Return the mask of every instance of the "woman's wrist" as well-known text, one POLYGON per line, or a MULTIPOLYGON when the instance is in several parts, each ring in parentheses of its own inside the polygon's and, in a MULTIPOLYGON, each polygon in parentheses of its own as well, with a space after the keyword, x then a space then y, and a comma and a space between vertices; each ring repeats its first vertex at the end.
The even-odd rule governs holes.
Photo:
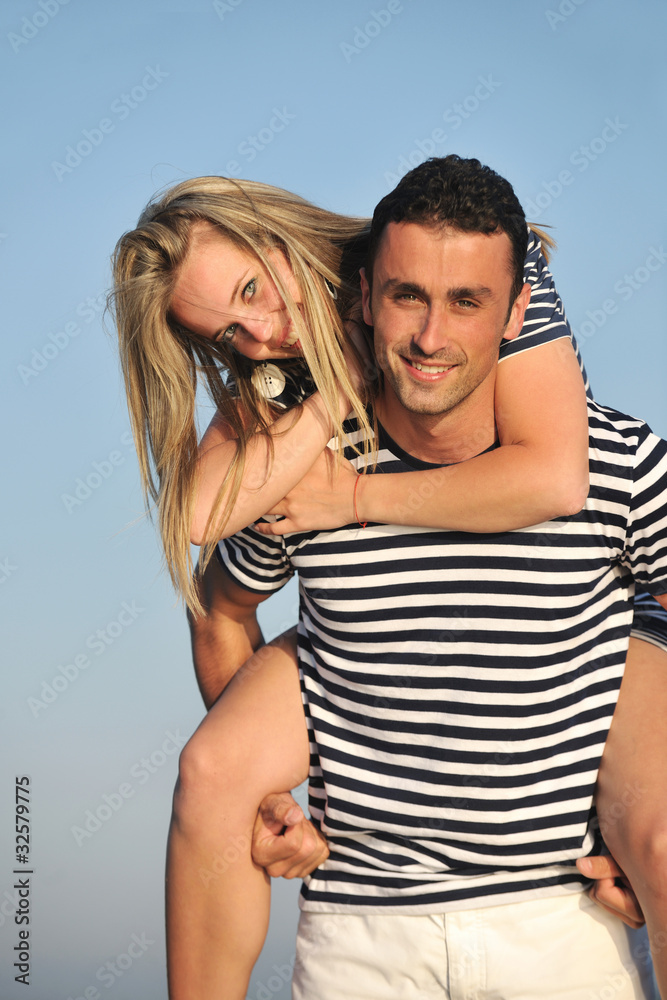
MULTIPOLYGON (((368 523, 368 519, 360 512, 361 498, 360 499, 362 479, 366 480, 364 475, 358 474, 354 482, 353 493, 353 506, 355 519, 360 526, 360 527, 365 528, 368 523)), ((363 485, 367 485, 365 481, 363 485)))

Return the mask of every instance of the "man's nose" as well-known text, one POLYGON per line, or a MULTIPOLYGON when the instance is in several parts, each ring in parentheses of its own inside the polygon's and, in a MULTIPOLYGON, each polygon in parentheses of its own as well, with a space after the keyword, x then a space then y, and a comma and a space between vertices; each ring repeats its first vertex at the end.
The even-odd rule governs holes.
POLYGON ((413 333, 413 341, 425 355, 434 355, 448 343, 448 325, 445 310, 429 307, 422 315, 420 328, 413 333))

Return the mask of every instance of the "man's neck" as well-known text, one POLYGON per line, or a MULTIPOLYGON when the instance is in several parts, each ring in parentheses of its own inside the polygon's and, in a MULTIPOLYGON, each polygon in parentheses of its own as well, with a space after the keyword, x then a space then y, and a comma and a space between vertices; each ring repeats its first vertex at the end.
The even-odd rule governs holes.
POLYGON ((406 453, 422 461, 433 464, 453 464, 467 460, 480 454, 493 445, 497 438, 492 398, 475 400, 470 397, 446 413, 433 416, 406 411, 390 390, 378 396, 375 406, 378 419, 389 435, 406 453))

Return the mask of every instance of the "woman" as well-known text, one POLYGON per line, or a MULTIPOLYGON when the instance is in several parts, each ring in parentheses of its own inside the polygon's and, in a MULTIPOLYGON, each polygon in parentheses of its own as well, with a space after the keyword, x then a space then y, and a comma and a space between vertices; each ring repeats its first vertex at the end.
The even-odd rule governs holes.
MULTIPOLYGON (((188 535, 204 544, 204 563, 219 536, 232 533, 272 508, 299 481, 332 436, 344 438, 343 417, 351 410, 370 436, 365 404, 373 389, 362 379, 364 359, 350 339, 358 324, 358 267, 363 258, 366 222, 338 217, 267 186, 206 178, 182 184, 148 208, 135 231, 122 238, 115 257, 116 308, 127 389, 144 482, 158 505, 161 530, 172 578, 195 611, 200 607, 190 581, 188 535), (262 378, 246 361, 304 357, 318 392, 281 416, 262 398, 262 378), (193 409, 199 362, 218 410, 198 452, 193 409), (220 363, 234 374, 232 389, 222 381, 220 363), (150 472, 149 451, 158 481, 150 472)), ((261 675, 253 666, 209 716, 184 757, 170 845, 169 929, 172 997, 210 995, 225 987, 227 996, 242 996, 264 936, 267 896, 263 876, 251 866, 248 835, 261 793, 295 784, 304 777, 307 758, 303 713, 299 740, 299 703, 291 647, 273 648, 272 664, 264 653, 261 675), (282 753, 260 763, 248 754, 250 727, 259 725, 264 733, 277 716, 282 720, 282 753), (208 886, 198 876, 213 851, 236 838, 242 841, 236 861, 221 864, 208 886), (227 770, 223 776, 198 775, 201 750, 206 761, 218 746, 227 770), (213 815, 216 793, 224 789, 222 813, 213 815), (229 779, 244 779, 235 795, 229 779), (236 753, 236 766, 230 767, 228 754, 236 753)), ((581 372, 538 244, 534 238, 526 261, 536 297, 519 340, 501 350, 496 407, 501 448, 446 470, 445 490, 423 490, 423 503, 409 506, 411 491, 428 481, 429 472, 379 477, 394 521, 398 504, 402 523, 465 530, 505 531, 577 511, 586 494, 587 430, 581 372)), ((372 476, 348 489, 350 520, 388 520, 372 476)), ((663 919, 649 887, 640 898, 653 928, 663 919)), ((624 861, 625 824, 620 819, 610 831, 614 852, 624 861)), ((621 766, 613 770, 606 792, 613 803, 621 766)), ((633 854, 626 863, 633 879, 633 854)), ((271 384, 264 395, 283 389, 271 384)))

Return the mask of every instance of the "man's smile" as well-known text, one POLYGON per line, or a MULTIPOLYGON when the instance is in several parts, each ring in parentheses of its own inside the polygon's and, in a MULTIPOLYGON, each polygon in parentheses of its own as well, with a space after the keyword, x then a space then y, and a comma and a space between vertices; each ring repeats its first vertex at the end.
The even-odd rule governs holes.
POLYGON ((418 378, 429 380, 434 378, 435 376, 442 375, 451 371, 457 367, 456 363, 449 363, 441 364, 420 362, 405 356, 401 355, 401 359, 407 368, 412 370, 418 378))

